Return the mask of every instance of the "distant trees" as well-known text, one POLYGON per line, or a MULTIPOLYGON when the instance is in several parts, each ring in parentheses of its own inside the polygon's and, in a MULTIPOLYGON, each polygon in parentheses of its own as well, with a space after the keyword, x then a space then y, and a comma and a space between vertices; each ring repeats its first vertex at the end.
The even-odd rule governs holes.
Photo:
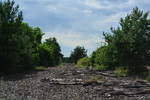
POLYGON ((40 28, 36 27, 34 28, 23 22, 23 17, 22 13, 19 9, 19 5, 15 6, 15 2, 13 1, 8 0, 6 1, 0 1, 0 71, 5 72, 9 72, 7 71, 13 72, 23 70, 31 69, 33 68, 32 66, 38 65, 42 65, 51 66, 59 64, 60 61, 62 56, 61 52, 60 47, 55 38, 51 38, 46 40, 46 42, 42 43, 41 41, 42 37, 44 34, 41 30, 40 28))
POLYGON ((63 63, 71 63, 70 58, 71 57, 63 57, 63 63))
POLYGON ((77 61, 81 58, 87 57, 87 51, 84 47, 78 46, 71 52, 70 59, 72 63, 77 63, 77 61))
POLYGON ((128 69, 132 73, 136 73, 140 72, 144 69, 146 65, 150 65, 150 24, 150 20, 148 17, 148 12, 145 13, 137 8, 134 8, 131 14, 128 14, 125 18, 121 18, 119 27, 115 29, 116 28, 111 28, 111 33, 104 33, 105 41, 107 44, 106 46, 102 47, 99 48, 93 56, 97 59, 96 62, 96 63, 101 64, 109 64, 110 62, 117 67, 118 66, 122 66, 128 69))

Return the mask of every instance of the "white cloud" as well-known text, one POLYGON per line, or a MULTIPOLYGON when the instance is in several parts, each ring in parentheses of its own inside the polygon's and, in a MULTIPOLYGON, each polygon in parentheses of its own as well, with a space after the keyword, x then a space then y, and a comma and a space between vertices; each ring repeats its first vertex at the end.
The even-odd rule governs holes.
POLYGON ((111 28, 114 23, 117 25, 113 26, 114 28, 115 26, 120 24, 118 24, 120 20, 120 18, 122 18, 128 13, 126 12, 118 12, 120 13, 113 14, 109 16, 107 16, 103 19, 99 21, 96 22, 97 27, 98 26, 101 26, 102 29, 110 29, 110 26, 111 28))
POLYGON ((91 48, 94 47, 99 40, 100 39, 98 35, 92 35, 76 32, 77 33, 73 32, 69 32, 69 31, 67 32, 52 32, 54 33, 50 32, 47 32, 45 36, 44 35, 44 39, 48 38, 49 37, 56 37, 59 43, 64 46, 72 48, 74 48, 74 47, 79 45, 84 46, 87 48, 91 48))
POLYGON ((99 0, 84 0, 84 4, 90 7, 95 8, 99 8, 97 9, 102 8, 105 7, 101 5, 98 1, 99 0))
MULTIPOLYGON (((137 6, 141 9, 146 11, 149 10, 150 0, 41 0, 34 0, 36 1, 30 0, 15 0, 21 7, 24 13, 24 20, 31 24, 29 25, 37 26, 41 27, 43 31, 47 31, 45 33, 44 39, 51 36, 52 37, 56 37, 61 46, 67 47, 71 49, 78 45, 82 45, 84 46, 91 51, 96 48, 97 44, 101 41, 103 41, 100 36, 102 31, 107 31, 109 30, 111 26, 115 28, 118 24, 120 18, 125 16, 127 13, 131 12, 131 9, 137 6)), ((64 51, 66 50, 61 50, 64 51)))
POLYGON ((116 1, 112 0, 82 0, 85 2, 82 2, 83 4, 89 7, 97 9, 110 10, 114 10, 128 8, 132 8, 136 6, 139 6, 143 4, 150 4, 150 1, 148 0, 118 0, 116 1), (120 2, 116 2, 118 1, 119 1, 120 2))
POLYGON ((59 42, 60 45, 68 48, 72 48, 72 49, 76 47, 77 46, 84 46, 87 50, 88 48, 88 54, 91 54, 93 50, 97 47, 98 47, 100 42, 104 42, 104 41, 102 38, 101 39, 99 34, 95 34, 93 35, 77 32, 72 32, 68 30, 69 31, 61 32, 48 32, 44 35, 44 39, 51 37, 56 37, 58 42, 59 42))

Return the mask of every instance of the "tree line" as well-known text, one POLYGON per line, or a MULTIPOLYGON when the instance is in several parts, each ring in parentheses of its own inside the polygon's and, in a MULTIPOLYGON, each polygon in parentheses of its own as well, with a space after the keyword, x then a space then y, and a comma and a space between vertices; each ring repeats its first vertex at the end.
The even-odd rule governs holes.
POLYGON ((116 74, 118 74, 127 75, 144 73, 144 74, 148 72, 147 66, 150 66, 150 21, 149 14, 148 12, 144 12, 137 7, 133 9, 132 12, 125 17, 120 19, 119 26, 116 28, 111 27, 111 32, 104 32, 103 34, 105 41, 105 45, 100 47, 95 51, 93 52, 91 56, 87 58, 83 58, 78 61, 78 66, 82 66, 80 67, 87 66, 91 66, 99 70, 115 70, 116 74), (90 65, 89 63, 90 60, 90 65))
POLYGON ((95 68, 98 70, 116 70, 115 72, 120 74, 120 72, 126 74, 135 74, 144 73, 148 71, 147 66, 150 66, 150 24, 149 13, 138 9, 137 7, 132 10, 132 12, 125 17, 120 19, 119 26, 116 28, 110 28, 111 32, 104 32, 103 35, 105 39, 105 45, 101 46, 97 49, 88 57, 87 55, 87 51, 84 47, 78 46, 71 52, 70 57, 66 57, 64 58, 62 52, 61 54, 61 49, 57 41, 54 37, 46 39, 43 43, 42 41, 42 37, 44 34, 39 27, 32 27, 27 23, 23 22, 23 16, 22 11, 19 10, 19 6, 15 5, 15 1, 6 0, 8 1, 0 1, 0 68, 0 72, 12 72, 28 70, 32 69, 36 66, 54 66, 59 64, 62 62, 72 63, 77 64, 77 66, 83 67, 85 66, 95 68))
POLYGON ((22 11, 19 10, 19 6, 14 4, 16 3, 13 1, 8 0, 6 1, 0 1, 0 66, 1 72, 13 72, 27 70, 34 68, 34 66, 53 66, 57 65, 61 62, 63 55, 62 56, 60 47, 55 38, 49 38, 44 42, 41 41, 44 34, 39 27, 32 27, 28 25, 28 23, 23 22, 23 16, 22 11))

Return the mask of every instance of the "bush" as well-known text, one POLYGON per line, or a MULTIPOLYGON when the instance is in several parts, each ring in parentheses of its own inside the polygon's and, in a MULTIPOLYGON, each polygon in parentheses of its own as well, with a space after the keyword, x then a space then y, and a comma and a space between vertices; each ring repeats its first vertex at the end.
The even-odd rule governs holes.
POLYGON ((149 72, 146 78, 146 80, 150 82, 150 72, 149 72))
POLYGON ((90 58, 86 57, 79 59, 77 63, 77 67, 83 68, 84 67, 89 67, 91 64, 90 58))
POLYGON ((60 64, 61 61, 63 56, 62 56, 60 47, 55 38, 50 38, 45 40, 47 41, 45 42, 39 46, 39 51, 40 65, 49 67, 50 66, 54 66, 60 64))
POLYGON ((107 46, 103 46, 99 48, 94 52, 93 53, 91 59, 93 67, 94 65, 99 66, 109 66, 106 68, 111 69, 115 69, 113 67, 117 64, 116 61, 116 60, 113 55, 112 48, 112 47, 107 46))
POLYGON ((128 69, 127 69, 124 67, 119 67, 115 69, 114 73, 116 76, 123 77, 127 76, 129 73, 128 69))
POLYGON ((35 66, 34 69, 36 71, 41 71, 46 70, 46 67, 42 66, 35 66))
POLYGON ((53 63, 52 52, 54 51, 45 44, 41 44, 39 48, 39 55, 40 61, 40 65, 44 66, 48 66, 47 67, 54 64, 53 63))
POLYGON ((95 69, 100 71, 104 71, 108 69, 108 67, 103 65, 95 65, 94 69, 95 67, 95 69))

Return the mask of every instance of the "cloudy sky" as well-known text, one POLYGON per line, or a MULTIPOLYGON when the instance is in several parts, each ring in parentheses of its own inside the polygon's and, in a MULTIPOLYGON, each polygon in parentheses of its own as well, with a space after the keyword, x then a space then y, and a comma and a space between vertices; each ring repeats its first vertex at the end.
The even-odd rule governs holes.
POLYGON ((91 54, 92 51, 96 49, 103 40, 102 34, 105 30, 105 32, 109 31, 109 30, 111 26, 115 27, 118 26, 119 19, 124 16, 131 12, 132 9, 137 6, 141 9, 145 11, 150 11, 150 0, 15 0, 18 5, 19 3, 20 7, 20 8, 23 12, 24 16, 24 21, 29 23, 32 26, 39 26, 45 34, 43 38, 44 39, 48 38, 49 37, 56 37, 61 46, 62 52, 65 56, 69 56, 70 53, 72 49, 73 49, 78 45, 84 46, 88 50, 88 54, 91 54))

